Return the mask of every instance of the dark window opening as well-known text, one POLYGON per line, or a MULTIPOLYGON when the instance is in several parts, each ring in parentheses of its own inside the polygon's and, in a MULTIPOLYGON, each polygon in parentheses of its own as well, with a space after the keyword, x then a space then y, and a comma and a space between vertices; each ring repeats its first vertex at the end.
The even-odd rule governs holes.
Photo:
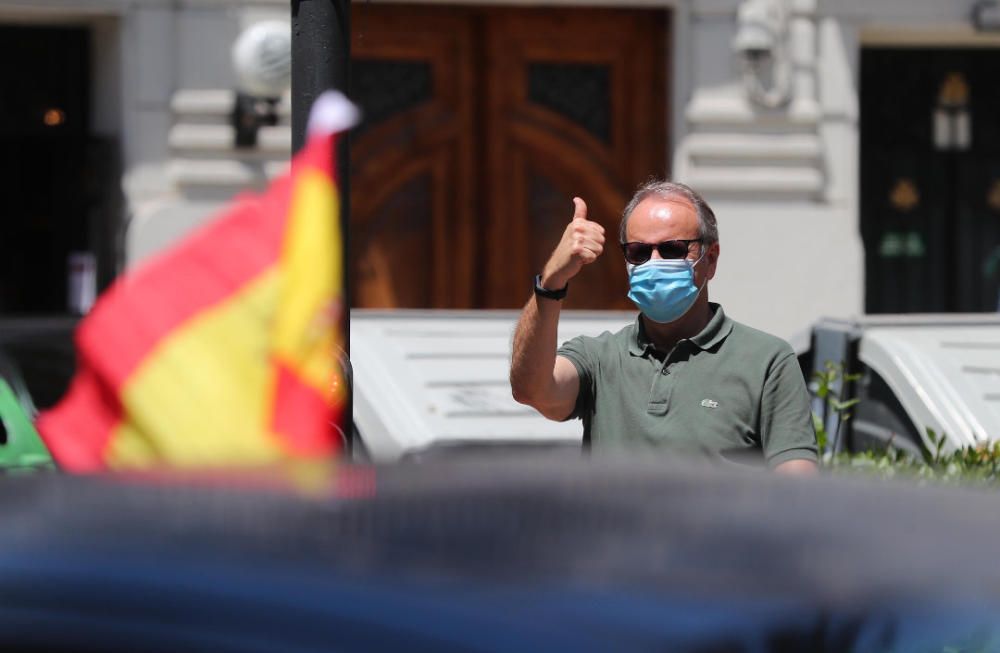
POLYGON ((7 26, 0 27, 0 83, 5 90, 0 101, 0 191, 4 204, 3 236, 0 240, 0 315, 64 313, 68 311, 70 262, 75 252, 78 268, 82 258, 89 269, 96 268, 96 256, 106 235, 95 233, 95 206, 106 200, 99 195, 107 189, 94 181, 108 157, 106 152, 99 157, 89 132, 90 58, 90 34, 86 28, 7 26))

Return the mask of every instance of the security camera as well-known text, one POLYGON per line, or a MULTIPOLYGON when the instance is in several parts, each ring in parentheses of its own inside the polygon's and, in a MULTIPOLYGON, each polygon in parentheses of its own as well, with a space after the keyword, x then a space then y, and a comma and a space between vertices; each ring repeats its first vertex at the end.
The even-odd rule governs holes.
POLYGON ((783 0, 744 0, 739 7, 737 15, 737 31, 732 43, 732 48, 742 64, 744 85, 751 100, 767 107, 774 108, 785 104, 790 98, 790 69, 786 42, 787 36, 788 14, 783 0))
POLYGON ((775 46, 774 34, 760 26, 747 24, 741 26, 732 44, 733 50, 750 63, 759 63, 771 57, 775 46))
POLYGON ((784 30, 785 18, 783 7, 778 0, 746 0, 739 6, 737 18, 738 29, 732 45, 734 51, 749 62, 756 63, 773 56, 784 30))
POLYGON ((278 97, 289 86, 291 75, 291 29, 288 22, 269 20, 254 23, 241 34, 232 47, 232 59, 241 92, 256 97, 278 97))
POLYGON ((289 86, 291 75, 291 27, 286 21, 262 21, 252 25, 239 36, 232 49, 232 60, 238 83, 235 103, 231 119, 235 132, 235 146, 242 148, 255 147, 257 143, 257 132, 261 126, 272 126, 278 123, 277 106, 280 96, 289 86))

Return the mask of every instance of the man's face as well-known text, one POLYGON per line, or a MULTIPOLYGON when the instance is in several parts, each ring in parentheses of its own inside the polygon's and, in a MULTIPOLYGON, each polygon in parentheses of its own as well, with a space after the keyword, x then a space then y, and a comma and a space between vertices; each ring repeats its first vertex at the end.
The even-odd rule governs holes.
MULTIPOLYGON (((699 238, 699 225, 696 210, 687 200, 681 197, 664 198, 651 195, 639 203, 633 211, 626 225, 626 241, 656 244, 670 240, 689 240, 699 238)), ((699 288, 708 280, 714 278, 719 252, 718 242, 705 249, 705 254, 694 270, 695 283, 699 288)), ((701 257, 704 245, 700 243, 691 243, 687 257, 693 262, 701 257)), ((659 252, 654 247, 651 258, 661 258, 659 252)))

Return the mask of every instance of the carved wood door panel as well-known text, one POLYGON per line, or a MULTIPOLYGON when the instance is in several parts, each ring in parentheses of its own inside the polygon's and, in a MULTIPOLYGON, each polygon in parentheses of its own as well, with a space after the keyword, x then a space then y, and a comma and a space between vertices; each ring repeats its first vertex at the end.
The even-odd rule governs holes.
POLYGON ((484 254, 489 266, 485 292, 492 306, 512 307, 524 304, 530 291, 530 278, 542 267, 573 214, 572 197, 578 195, 588 202, 588 218, 602 222, 608 236, 604 255, 578 275, 564 304, 570 308, 629 308, 624 262, 617 248, 617 229, 620 213, 635 187, 648 177, 665 175, 665 53, 666 15, 661 12, 547 9, 528 12, 501 12, 490 22, 487 37, 488 121, 486 170, 488 180, 484 254))
POLYGON ((572 195, 587 199, 591 218, 604 223, 609 239, 606 255, 576 278, 566 306, 576 308, 627 308, 624 265, 616 246, 618 215, 634 187, 648 176, 666 174, 666 15, 665 11, 398 6, 361 4, 353 6, 352 94, 366 113, 367 121, 352 137, 352 269, 355 306, 492 308, 520 306, 529 297, 531 276, 540 270, 572 214, 572 195))
POLYGON ((442 8, 413 8, 353 5, 351 94, 361 105, 365 115, 362 125, 351 134, 351 270, 353 305, 359 307, 465 307, 472 304, 474 221, 477 174, 474 156, 476 89, 473 26, 467 16, 442 8))

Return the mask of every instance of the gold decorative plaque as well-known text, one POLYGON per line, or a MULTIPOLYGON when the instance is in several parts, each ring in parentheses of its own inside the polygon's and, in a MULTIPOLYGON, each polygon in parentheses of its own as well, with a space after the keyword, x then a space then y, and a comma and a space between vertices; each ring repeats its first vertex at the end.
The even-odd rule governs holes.
POLYGON ((986 200, 989 207, 996 211, 1000 212, 1000 179, 998 179, 993 181, 989 188, 986 200))
POLYGON ((889 199, 893 207, 898 210, 904 212, 908 212, 918 206, 920 201, 920 194, 915 184, 911 179, 905 178, 900 178, 896 183, 889 195, 889 199))
POLYGON ((939 105, 947 107, 960 107, 968 104, 969 94, 969 87, 967 82, 963 73, 959 72, 950 72, 946 76, 940 88, 938 101, 939 105))

